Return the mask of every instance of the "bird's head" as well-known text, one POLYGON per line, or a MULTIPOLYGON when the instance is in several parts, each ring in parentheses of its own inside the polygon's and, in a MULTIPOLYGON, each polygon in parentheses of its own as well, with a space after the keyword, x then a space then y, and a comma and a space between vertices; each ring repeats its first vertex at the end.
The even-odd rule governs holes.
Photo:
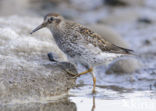
POLYGON ((47 14, 44 18, 44 19, 43 23, 34 29, 30 34, 31 34, 39 30, 40 29, 41 29, 45 27, 49 28, 51 30, 55 27, 57 27, 61 25, 61 24, 64 20, 64 19, 61 15, 54 13, 51 13, 47 14))

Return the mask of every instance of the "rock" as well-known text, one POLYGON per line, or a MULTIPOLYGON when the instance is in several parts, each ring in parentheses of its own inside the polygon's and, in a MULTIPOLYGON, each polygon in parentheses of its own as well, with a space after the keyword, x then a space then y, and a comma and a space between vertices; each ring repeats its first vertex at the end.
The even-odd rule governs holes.
POLYGON ((120 6, 133 5, 135 6, 140 5, 144 5, 145 4, 145 0, 104 0, 104 2, 106 5, 115 6, 120 6))
POLYGON ((145 5, 145 2, 147 1, 143 0, 121 0, 121 1, 126 3, 130 5, 136 6, 140 6, 145 5))
POLYGON ((144 13, 145 15, 139 13, 141 12, 137 9, 140 7, 143 7, 147 5, 146 2, 148 1, 142 0, 104 0, 105 2, 106 3, 110 5, 120 5, 120 7, 113 7, 112 9, 112 6, 107 8, 106 7, 106 11, 108 8, 107 15, 108 16, 104 16, 100 18, 99 17, 98 23, 102 23, 112 25, 117 25, 123 23, 137 22, 135 21, 139 18, 141 17, 139 16, 146 16, 146 14, 144 13), (121 5, 127 5, 127 7, 121 7, 121 5))
MULTIPOLYGON (((60 4, 58 3, 64 2, 68 3, 70 1, 68 0, 62 0, 64 1, 60 0, 40 0, 43 2, 50 2, 56 4, 60 4)), ((38 0, 35 1, 37 2, 38 0)))
POLYGON ((151 24, 152 22, 152 20, 146 17, 141 17, 143 18, 138 18, 138 22, 147 24, 151 24))
POLYGON ((150 44, 151 46, 151 41, 147 39, 145 41, 144 39, 143 45, 149 46, 150 44))
POLYGON ((29 4, 30 0, 21 0, 23 1, 19 0, 17 0, 11 1, 13 0, 6 0, 8 1, 4 0, 1 0, 0 3, 0 15, 7 16, 13 14, 22 14, 26 12, 27 11, 25 10, 29 8, 29 4), (14 8, 9 8, 13 6, 14 6, 14 8))
MULTIPOLYGON (((135 58, 124 58, 126 59, 121 59, 112 63, 106 71, 106 73, 132 73, 141 68, 141 64, 140 61, 139 61, 135 58)), ((108 26, 100 25, 90 25, 92 26, 88 26, 93 30, 102 36, 105 40, 109 41, 114 44, 121 47, 128 48, 129 48, 128 45, 122 38, 119 34, 109 27, 108 26)))
POLYGON ((67 69, 74 73, 78 73, 72 64, 65 62, 52 62, 48 60, 47 53, 52 51, 56 55, 58 55, 57 58, 59 61, 66 60, 66 58, 59 50, 56 45, 54 41, 49 38, 50 34, 45 29, 42 33, 42 30, 37 33, 33 35, 29 34, 32 29, 40 23, 35 23, 38 21, 40 22, 40 19, 35 18, 23 17, 23 18, 16 16, 6 18, 8 17, 0 18, 0 25, 1 23, 0 30, 0 103, 6 103, 18 100, 22 100, 26 101, 33 100, 39 100, 42 98, 49 98, 57 95, 61 95, 68 92, 67 91, 75 85, 75 80, 64 70, 67 69))
POLYGON ((153 86, 156 88, 156 81, 153 86))
POLYGON ((133 7, 130 11, 129 8, 124 8, 126 9, 119 9, 122 11, 116 11, 115 9, 110 12, 112 13, 109 13, 109 15, 100 19, 99 19, 98 23, 103 24, 114 25, 124 23, 131 22, 135 22, 139 17, 140 16, 138 11, 134 8, 133 7))
POLYGON ((41 98, 46 98, 58 95, 61 95, 65 93, 71 88, 75 85, 75 79, 70 78, 70 75, 60 66, 63 64, 53 64, 47 63, 47 65, 45 60, 42 64, 41 64, 33 62, 34 63, 29 62, 29 63, 23 60, 24 61, 18 61, 15 63, 8 59, 15 59, 13 58, 9 58, 6 60, 7 59, 2 59, 5 61, 0 61, 1 68, 0 79, 1 79, 0 86, 0 98, 1 102, 5 103, 14 101, 14 99, 20 100, 23 99, 29 101, 29 99, 35 99, 37 100, 41 98), (3 63, 6 62, 7 60, 7 63, 3 63))
POLYGON ((116 74, 132 73, 140 69, 141 67, 141 66, 140 62, 136 59, 132 58, 124 58, 126 59, 122 59, 115 61, 117 62, 114 62, 111 64, 110 65, 106 70, 106 73, 109 74, 115 73, 116 74))
POLYGON ((104 2, 106 5, 113 6, 126 6, 128 4, 124 2, 125 1, 119 0, 104 0, 104 2))
POLYGON ((65 98, 65 100, 62 100, 54 102, 44 103, 44 104, 36 102, 37 103, 31 103, 21 104, 5 105, 1 105, 1 111, 76 111, 76 107, 75 103, 71 102, 65 98))
POLYGON ((95 9, 99 7, 103 6, 103 0, 95 0, 97 1, 93 0, 70 0, 70 5, 71 5, 75 8, 79 10, 86 11, 94 10, 95 9))

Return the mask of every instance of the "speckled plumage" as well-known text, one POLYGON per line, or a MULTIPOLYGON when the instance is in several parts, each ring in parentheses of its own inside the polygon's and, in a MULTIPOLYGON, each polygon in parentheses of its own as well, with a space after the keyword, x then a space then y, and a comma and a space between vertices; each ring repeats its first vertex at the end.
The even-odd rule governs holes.
MULTIPOLYGON (((44 27, 45 27, 49 28, 52 33, 57 45, 67 56, 70 62, 75 63, 80 63, 90 68, 87 72, 92 72, 92 68, 97 65, 105 64, 109 62, 118 57, 126 55, 131 53, 133 51, 131 50, 120 47, 117 46, 105 40, 98 34, 92 31, 88 28, 80 24, 70 21, 66 20, 61 16, 57 14, 49 14, 44 17, 44 21, 42 24, 32 31, 32 33, 44 27)), ((92 73, 92 75, 94 83, 94 91, 95 89, 95 85, 96 79, 92 73)), ((86 73, 81 73, 84 74, 86 73)))
POLYGON ((51 30, 53 34, 55 40, 58 46, 68 57, 71 62, 78 63, 78 62, 86 66, 93 67, 97 65, 104 64, 111 61, 116 58, 121 56, 125 54, 128 54, 130 50, 118 47, 119 46, 114 45, 109 42, 105 40, 99 35, 88 28, 82 25, 69 21, 67 21, 65 20, 61 27, 56 27, 51 30))

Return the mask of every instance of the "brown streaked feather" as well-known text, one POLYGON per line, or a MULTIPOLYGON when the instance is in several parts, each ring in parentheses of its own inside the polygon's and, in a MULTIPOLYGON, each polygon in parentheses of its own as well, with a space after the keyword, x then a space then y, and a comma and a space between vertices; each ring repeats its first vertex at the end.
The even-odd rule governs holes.
POLYGON ((80 33, 84 35, 85 39, 86 40, 91 43, 95 46, 98 46, 102 51, 107 52, 113 53, 124 54, 132 54, 133 50, 128 49, 117 46, 105 40, 103 39, 105 38, 103 38, 98 34, 85 27, 80 27, 80 33))

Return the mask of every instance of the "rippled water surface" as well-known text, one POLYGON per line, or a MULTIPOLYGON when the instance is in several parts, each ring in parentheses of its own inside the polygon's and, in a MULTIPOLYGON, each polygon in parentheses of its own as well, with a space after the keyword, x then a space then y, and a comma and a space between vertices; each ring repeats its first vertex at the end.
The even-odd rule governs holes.
POLYGON ((155 111, 156 107, 156 95, 155 91, 135 91, 117 87, 113 86, 107 87, 97 87, 97 93, 93 95, 92 93, 91 95, 91 86, 87 85, 82 85, 84 86, 79 86, 74 89, 73 88, 70 92, 70 96, 66 96, 59 100, 55 100, 53 99, 46 101, 42 100, 37 102, 31 102, 16 104, 2 105, 1 107, 1 111, 31 111, 29 110, 36 111, 105 111, 103 110, 112 111, 118 110, 121 111, 155 111))
POLYGON ((79 111, 84 111, 82 110, 89 111, 101 111, 105 110, 112 111, 116 110, 123 111, 127 110, 128 111, 147 111, 147 110, 151 111, 155 111, 156 107, 156 95, 155 91, 136 91, 128 89, 121 88, 113 86, 101 87, 97 87, 98 92, 94 95, 91 94, 91 86, 85 85, 72 90, 71 91, 71 95, 70 100, 75 103, 76 103, 77 109, 79 111), (87 92, 86 94, 86 89, 88 89, 87 92))

